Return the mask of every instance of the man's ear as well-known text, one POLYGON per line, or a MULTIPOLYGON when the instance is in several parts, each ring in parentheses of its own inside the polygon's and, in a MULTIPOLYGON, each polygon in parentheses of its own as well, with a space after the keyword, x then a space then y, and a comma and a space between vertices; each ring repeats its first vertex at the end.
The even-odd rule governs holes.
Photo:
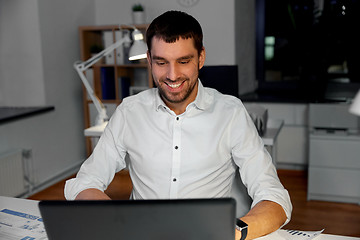
POLYGON ((204 66, 206 55, 205 47, 203 47, 200 53, 199 58, 199 70, 204 66))

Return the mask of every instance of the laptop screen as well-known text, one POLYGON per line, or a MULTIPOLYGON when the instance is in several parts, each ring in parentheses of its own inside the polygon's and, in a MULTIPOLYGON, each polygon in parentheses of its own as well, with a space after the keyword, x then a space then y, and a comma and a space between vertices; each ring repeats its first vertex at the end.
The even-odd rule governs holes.
POLYGON ((103 201, 40 201, 39 206, 49 240, 72 239, 123 239, 127 240, 152 239, 160 240, 164 239, 181 240, 188 239, 205 240, 234 239, 235 235, 235 200, 230 198, 222 198, 220 199, 194 199, 160 200, 125 200, 103 201))

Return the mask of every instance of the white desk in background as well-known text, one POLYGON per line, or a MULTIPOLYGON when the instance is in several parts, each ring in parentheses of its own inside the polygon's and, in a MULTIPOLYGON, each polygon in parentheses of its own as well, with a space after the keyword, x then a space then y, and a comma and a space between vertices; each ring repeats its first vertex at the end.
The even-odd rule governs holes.
MULTIPOLYGON (((275 119, 270 119, 267 121, 267 125, 266 132, 261 136, 263 140, 265 146, 268 146, 270 149, 270 153, 272 157, 274 164, 276 164, 277 140, 277 138, 283 126, 284 122, 283 120, 275 119)), ((91 127, 84 130, 84 135, 88 137, 99 138, 102 134, 107 124, 107 122, 103 123, 103 124, 91 127)))
MULTIPOLYGON (((5 197, 0 196, 0 240, 15 239, 24 239, 43 240, 47 238, 41 218, 40 219, 41 215, 38 206, 38 201, 15 198, 5 197), (15 223, 13 227, 6 226, 6 222, 14 222, 19 218, 19 223, 16 227, 15 223), (26 218, 33 221, 29 221, 27 228, 24 229, 22 224, 26 218), (17 214, 10 214, 12 213, 19 213, 17 214)), ((342 236, 325 234, 321 234, 314 239, 319 240, 360 240, 360 238, 342 236)), ((284 240, 286 239, 280 236, 286 231, 284 230, 280 230, 263 237, 257 239, 261 240, 284 240)), ((306 239, 304 238, 293 238, 296 239, 306 239)), ((287 239, 291 240, 292 238, 287 239)))
POLYGON ((265 146, 267 146, 270 148, 270 152, 273 162, 275 165, 276 167, 277 151, 277 139, 280 132, 284 124, 284 120, 276 119, 268 119, 267 123, 267 127, 265 133, 261 136, 265 146))
POLYGON ((105 122, 100 125, 98 125, 88 128, 84 130, 84 134, 86 137, 90 137, 99 138, 102 134, 108 122, 105 122))

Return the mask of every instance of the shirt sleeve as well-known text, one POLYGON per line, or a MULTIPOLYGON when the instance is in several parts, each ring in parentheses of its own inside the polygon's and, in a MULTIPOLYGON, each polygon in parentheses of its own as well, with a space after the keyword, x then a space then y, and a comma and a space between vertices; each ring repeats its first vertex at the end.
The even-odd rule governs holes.
POLYGON ((123 132, 125 125, 122 108, 118 107, 105 129, 97 144, 89 158, 83 163, 76 177, 67 181, 65 185, 64 193, 67 200, 74 200, 79 193, 85 189, 94 188, 105 191, 108 186, 114 178, 115 173, 125 168, 126 166, 125 160, 126 152, 122 139, 123 139, 123 132))
POLYGON ((289 222, 291 217, 292 206, 288 192, 281 183, 278 177, 277 172, 270 155, 264 146, 263 142, 258 133, 252 121, 245 108, 242 106, 234 116, 234 121, 238 124, 234 124, 233 135, 233 148, 232 153, 234 161, 238 166, 241 179, 247 190, 249 195, 253 200, 251 207, 253 207, 261 201, 266 200, 275 202, 282 206, 286 214, 287 218, 285 224, 289 222))

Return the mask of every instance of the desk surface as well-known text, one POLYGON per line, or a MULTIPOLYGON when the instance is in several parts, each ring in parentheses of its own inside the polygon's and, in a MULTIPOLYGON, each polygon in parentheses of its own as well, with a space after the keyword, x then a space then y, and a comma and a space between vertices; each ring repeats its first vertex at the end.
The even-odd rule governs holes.
POLYGON ((107 125, 108 122, 104 122, 103 124, 94 126, 86 129, 84 131, 84 135, 88 137, 100 137, 104 130, 107 125))
MULTIPOLYGON (((2 220, 3 215, 1 215, 3 210, 6 209, 26 214, 26 216, 32 215, 30 216, 34 218, 41 216, 38 206, 38 201, 6 197, 0 196, 0 220, 2 220)), ((360 238, 332 235, 326 234, 322 234, 315 238, 318 240, 339 240, 343 239, 348 240, 360 240, 360 238)), ((275 232, 263 237, 257 239, 261 240, 286 240, 281 236, 286 230, 279 230, 275 232)), ((45 233, 41 233, 37 232, 31 235, 31 230, 22 230, 21 233, 24 234, 23 238, 29 236, 34 236, 36 240, 39 239, 47 239, 45 233)), ((1 223, 7 220, 6 218, 4 221, 0 221, 0 237, 6 234, 8 234, 6 226, 1 223)), ((17 217, 25 217, 23 216, 14 216, 17 217)), ((37 224, 42 223, 40 220, 37 224)), ((20 234, 17 230, 16 234, 20 234)), ((41 226, 37 228, 38 230, 41 226)))
POLYGON ((2 123, 26 117, 37 114, 42 113, 49 111, 54 110, 54 107, 50 106, 45 106, 43 107, 0 107, 0 123, 2 123))
POLYGON ((268 119, 267 123, 267 127, 265 132, 261 138, 262 138, 265 145, 272 146, 274 145, 279 134, 284 124, 284 120, 276 119, 268 119))

